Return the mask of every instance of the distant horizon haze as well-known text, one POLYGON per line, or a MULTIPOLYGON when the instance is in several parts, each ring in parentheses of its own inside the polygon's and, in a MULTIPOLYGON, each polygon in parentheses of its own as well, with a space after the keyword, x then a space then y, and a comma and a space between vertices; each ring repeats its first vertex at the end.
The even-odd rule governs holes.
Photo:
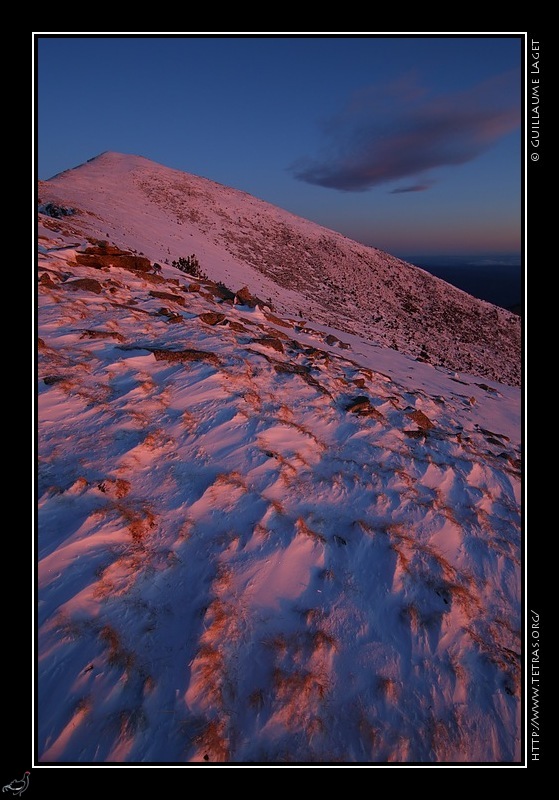
POLYGON ((484 256, 407 256, 402 259, 424 269, 434 275, 480 299, 490 302, 503 308, 508 309, 523 304, 521 255, 498 255, 488 254, 484 256))

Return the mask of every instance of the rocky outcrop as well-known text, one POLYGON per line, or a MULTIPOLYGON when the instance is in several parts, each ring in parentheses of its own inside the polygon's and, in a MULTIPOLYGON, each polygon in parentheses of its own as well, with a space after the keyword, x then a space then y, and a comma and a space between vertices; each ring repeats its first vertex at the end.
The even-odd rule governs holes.
POLYGON ((206 312, 198 316, 200 320, 208 325, 213 326, 221 324, 227 319, 224 314, 213 312, 206 312))
POLYGON ((100 244, 87 247, 85 251, 76 253, 75 259, 78 264, 96 269, 100 269, 114 267, 118 267, 138 272, 152 272, 152 263, 145 257, 137 255, 121 250, 117 247, 109 244, 101 243, 100 244))
POLYGON ((167 361, 171 363, 186 363, 191 362, 204 361, 218 366, 220 363, 219 357, 214 353, 192 349, 177 350, 157 349, 148 348, 154 355, 157 361, 167 361))
POLYGON ((183 307, 186 305, 185 298, 181 296, 172 293, 149 290, 149 296, 170 302, 174 302, 178 304, 183 307))
POLYGON ((236 301, 238 304, 247 306, 253 308, 257 306, 267 306, 268 304, 257 296, 252 294, 249 289, 245 286, 238 291, 235 296, 236 301))
POLYGON ((367 396, 361 395, 352 399, 346 406, 346 411, 355 414, 359 416, 372 417, 380 421, 384 419, 383 415, 372 405, 370 400, 367 396))
POLYGON ((103 290, 102 284, 98 280, 87 278, 83 278, 65 282, 61 285, 66 289, 74 290, 83 290, 93 292, 99 295, 103 290))

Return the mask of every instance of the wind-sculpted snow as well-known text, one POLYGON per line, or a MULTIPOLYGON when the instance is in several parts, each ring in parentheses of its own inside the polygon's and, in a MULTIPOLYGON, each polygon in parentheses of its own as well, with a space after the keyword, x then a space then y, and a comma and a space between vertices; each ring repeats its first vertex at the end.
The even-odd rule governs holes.
MULTIPOLYGON (((68 234, 109 240, 119 246, 148 256, 153 262, 168 263, 195 252, 202 268, 213 280, 250 286, 258 296, 271 299, 278 311, 312 320, 445 367, 513 385, 520 383, 520 359, 521 323, 517 316, 473 297, 420 269, 379 250, 356 243, 342 235, 284 211, 247 194, 190 174, 167 168, 140 157, 107 153, 39 185, 40 203, 73 208, 74 214, 63 221, 68 234)), ((44 220, 53 226, 58 221, 44 220)))
POLYGON ((38 496, 39 755, 41 762, 244 763, 502 762, 520 759, 520 513, 519 390, 439 368, 344 333, 258 306, 219 301, 205 281, 193 292, 182 274, 164 265, 159 276, 111 265, 97 269, 75 261, 87 243, 70 232, 64 219, 40 228, 38 496))

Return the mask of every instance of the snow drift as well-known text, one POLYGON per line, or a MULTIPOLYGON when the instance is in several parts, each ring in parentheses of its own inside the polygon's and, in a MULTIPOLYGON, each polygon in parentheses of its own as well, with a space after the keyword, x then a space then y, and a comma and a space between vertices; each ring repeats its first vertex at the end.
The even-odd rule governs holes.
POLYGON ((417 286, 431 286, 430 309, 461 309, 494 319, 495 339, 485 341, 487 371, 514 382, 510 317, 399 262, 239 193, 132 158, 110 154, 41 186, 41 202, 76 210, 71 216, 39 215, 38 462, 38 760, 42 763, 423 763, 512 762, 520 760, 520 393, 515 387, 457 369, 466 339, 447 354, 453 369, 413 357, 422 333, 385 325, 404 318, 393 300, 402 285, 418 305, 417 286), (350 280, 366 278, 382 319, 364 338, 360 292, 347 320, 340 300, 333 327, 320 266, 313 272, 293 254, 293 267, 273 275, 257 266, 259 251, 287 252, 280 240, 288 220, 310 241, 335 243, 338 260, 353 251, 358 261, 350 280), (194 250, 213 281, 194 281, 163 262, 194 250), (254 252, 245 258, 230 232, 245 225, 254 237, 254 252), (87 257, 118 245, 125 258, 96 263, 87 257), (384 283, 382 263, 395 269, 392 294, 384 283), (250 293, 272 299, 276 309, 248 302, 250 293), (262 216, 261 230, 243 217, 249 207, 262 216), (497 359, 499 337, 510 341, 510 354, 497 359), (392 334, 402 345, 400 352, 380 345, 392 334), (172 197, 185 219, 168 219, 172 197), (163 264, 160 272, 147 270, 142 259, 163 264), (188 185, 193 205, 179 205, 188 185), (223 280, 236 299, 223 299, 223 280), (228 232, 231 254, 222 248, 228 232))

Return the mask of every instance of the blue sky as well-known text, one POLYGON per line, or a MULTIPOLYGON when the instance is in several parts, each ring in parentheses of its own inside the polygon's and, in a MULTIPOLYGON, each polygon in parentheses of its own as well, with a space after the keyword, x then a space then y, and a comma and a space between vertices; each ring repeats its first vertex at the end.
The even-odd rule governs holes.
POLYGON ((399 255, 518 253, 521 241, 521 89, 522 39, 518 36, 275 36, 102 36, 49 37, 38 34, 36 72, 38 178, 46 179, 107 150, 141 155, 165 165, 202 176, 242 190, 361 241, 399 255))

